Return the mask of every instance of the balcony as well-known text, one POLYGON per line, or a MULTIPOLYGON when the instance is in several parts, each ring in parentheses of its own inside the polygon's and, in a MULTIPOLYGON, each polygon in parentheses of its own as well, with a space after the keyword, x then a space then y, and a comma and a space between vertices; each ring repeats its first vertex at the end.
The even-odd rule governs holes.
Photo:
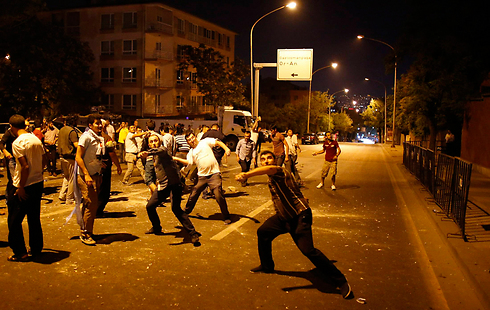
POLYGON ((150 22, 152 23, 148 23, 146 30, 148 32, 155 32, 162 33, 166 34, 173 35, 173 29, 172 25, 170 25, 158 22, 150 22))
POLYGON ((152 88, 169 89, 174 87, 174 81, 170 79, 163 79, 151 78, 147 77, 145 80, 145 87, 148 88, 152 88))
POLYGON ((173 54, 174 53, 170 51, 154 50, 152 51, 146 51, 145 54, 145 59, 148 60, 158 60, 173 61, 174 59, 173 54))

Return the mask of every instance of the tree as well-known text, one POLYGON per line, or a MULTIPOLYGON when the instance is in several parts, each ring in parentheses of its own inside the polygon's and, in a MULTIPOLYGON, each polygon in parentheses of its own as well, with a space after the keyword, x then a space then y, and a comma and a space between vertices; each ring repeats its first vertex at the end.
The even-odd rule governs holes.
POLYGON ((47 116, 52 118, 60 114, 75 113, 89 113, 91 105, 96 104, 100 97, 100 93, 94 83, 90 65, 94 58, 90 48, 76 39, 65 35, 61 29, 49 24, 44 24, 35 17, 30 16, 23 20, 13 19, 13 23, 3 26, 0 32, 0 54, 10 57, 0 62, 0 106, 2 113, 7 116, 16 113, 32 117, 47 116))
POLYGON ((399 95, 397 99, 401 108, 401 113, 397 113, 397 124, 402 119, 407 121, 411 130, 421 134, 430 133, 430 149, 435 150, 436 135, 441 130, 450 128, 454 133, 459 133, 462 125, 462 118, 466 102, 479 91, 479 87, 490 71, 490 45, 486 42, 487 38, 480 34, 488 32, 488 25, 480 22, 486 18, 486 3, 463 4, 459 1, 445 2, 443 6, 439 2, 415 1, 412 6, 413 12, 401 42, 401 51, 415 59, 408 72, 402 76, 397 90, 399 95))
POLYGON ((372 99, 369 105, 365 111, 361 113, 362 118, 363 116, 365 126, 372 127, 376 128, 377 132, 380 133, 380 137, 384 137, 384 130, 385 120, 384 109, 385 103, 384 105, 384 100, 378 99, 372 99))
POLYGON ((246 76, 247 69, 241 60, 237 59, 232 64, 228 65, 222 54, 212 48, 208 47, 201 43, 198 47, 188 46, 183 47, 184 56, 179 66, 179 70, 184 70, 195 69, 197 74, 197 83, 199 90, 204 96, 205 101, 216 106, 232 106, 242 104, 245 100, 243 94, 245 91, 245 87, 241 82, 246 76))
POLYGON ((342 137, 347 137, 347 134, 352 131, 353 127, 352 126, 353 122, 351 118, 345 113, 334 113, 333 115, 332 113, 334 124, 334 130, 339 132, 342 137))

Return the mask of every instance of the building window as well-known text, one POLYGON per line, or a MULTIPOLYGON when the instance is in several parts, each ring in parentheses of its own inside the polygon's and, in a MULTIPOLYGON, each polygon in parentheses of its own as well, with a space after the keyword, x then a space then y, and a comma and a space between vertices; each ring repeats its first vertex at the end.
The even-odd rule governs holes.
POLYGON ((105 109, 112 110, 114 107, 114 94, 104 94, 102 97, 102 105, 103 105, 107 108, 105 109))
POLYGON ((114 68, 101 68, 101 82, 103 83, 107 83, 114 82, 114 68))
POLYGON ((136 82, 137 70, 134 66, 133 68, 123 68, 123 82, 136 82))
POLYGON ((184 101, 182 96, 178 95, 176 98, 176 106, 177 110, 178 110, 182 109, 184 105, 184 101))
POLYGON ((102 14, 101 17, 101 29, 104 30, 114 29, 114 14, 102 14))
POLYGON ((177 70, 177 84, 183 84, 184 82, 184 71, 182 70, 177 70))
POLYGON ((123 95, 123 102, 122 109, 127 110, 136 110, 136 101, 137 95, 123 95))
POLYGON ((126 12, 128 13, 123 13, 123 28, 136 28, 137 26, 137 12, 126 12))
POLYGON ((230 48, 230 38, 228 35, 226 38, 226 48, 230 48))
POLYGON ((193 89, 197 89, 197 73, 193 72, 190 73, 191 84, 191 88, 193 89))
POLYGON ((221 46, 223 45, 223 35, 220 33, 217 34, 218 41, 218 45, 221 46))
POLYGON ((114 41, 102 41, 101 44, 101 55, 114 55, 114 41))
POLYGON ((157 94, 159 95, 155 95, 155 104, 157 112, 158 113, 164 113, 164 107, 161 101, 161 95, 157 94))
POLYGON ((79 35, 80 33, 80 13, 78 12, 68 12, 66 18, 66 28, 67 34, 72 35, 79 35))
POLYGON ((163 50, 162 49, 162 43, 161 42, 157 42, 156 44, 156 48, 155 49, 159 51, 163 50))
POLYGON ((177 30, 179 35, 184 35, 185 33, 185 21, 181 19, 178 19, 177 22, 177 30))
POLYGON ((137 40, 123 40, 123 55, 133 55, 137 54, 137 40))

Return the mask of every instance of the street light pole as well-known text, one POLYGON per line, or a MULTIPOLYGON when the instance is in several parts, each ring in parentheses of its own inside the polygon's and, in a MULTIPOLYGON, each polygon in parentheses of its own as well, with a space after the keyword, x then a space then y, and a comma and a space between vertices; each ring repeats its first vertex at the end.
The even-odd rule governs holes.
POLYGON ((335 69, 339 65, 336 63, 332 63, 331 65, 325 66, 316 70, 312 73, 312 76, 309 82, 308 102, 307 124, 307 132, 309 132, 310 113, 311 105, 311 93, 312 79, 314 74, 321 70, 331 67, 335 69))
POLYGON ((386 143, 387 135, 387 90, 385 84, 377 80, 372 79, 372 80, 366 77, 365 80, 368 81, 374 81, 380 84, 384 87, 385 92, 384 101, 385 101, 384 106, 384 115, 385 113, 384 122, 384 143, 386 143))
MULTIPOLYGON (((331 120, 330 115, 331 109, 331 105, 329 102, 329 110, 328 131, 330 131, 330 124, 331 120)), ((348 93, 349 91, 349 89, 345 88, 345 89, 335 92, 330 96, 333 97, 334 95, 343 91, 343 92, 348 93)))
MULTIPOLYGON (((253 78, 254 74, 253 61, 253 31, 256 24, 265 17, 271 14, 287 7, 292 9, 296 7, 296 2, 292 2, 288 4, 280 7, 274 10, 273 10, 259 18, 253 25, 250 32, 250 71, 251 81, 250 85, 251 91, 251 95, 250 99, 251 105, 251 110, 253 116, 254 102, 254 82, 253 84, 254 79, 253 78)), ((256 114, 258 115, 258 110, 256 114)))
POLYGON ((394 72, 394 91, 393 112, 393 128, 392 141, 392 145, 391 147, 395 148, 395 130, 396 110, 396 97, 397 77, 397 56, 394 47, 387 43, 379 40, 366 37, 362 35, 358 35, 357 38, 360 39, 366 39, 380 43, 385 45, 392 49, 395 55, 394 72))

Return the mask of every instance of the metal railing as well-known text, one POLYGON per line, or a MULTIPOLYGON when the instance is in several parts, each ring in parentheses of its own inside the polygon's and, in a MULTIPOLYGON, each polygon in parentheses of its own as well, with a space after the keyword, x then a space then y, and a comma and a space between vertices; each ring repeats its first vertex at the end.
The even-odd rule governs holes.
POLYGON ((437 157, 437 166, 435 166, 436 160, 435 152, 410 143, 403 143, 403 163, 406 168, 418 178, 421 182, 433 196, 435 201, 444 212, 447 217, 452 219, 458 226, 465 241, 467 241, 465 229, 465 225, 466 213, 471 176, 472 164, 461 159, 461 158, 449 156, 445 154, 439 154, 437 157))

